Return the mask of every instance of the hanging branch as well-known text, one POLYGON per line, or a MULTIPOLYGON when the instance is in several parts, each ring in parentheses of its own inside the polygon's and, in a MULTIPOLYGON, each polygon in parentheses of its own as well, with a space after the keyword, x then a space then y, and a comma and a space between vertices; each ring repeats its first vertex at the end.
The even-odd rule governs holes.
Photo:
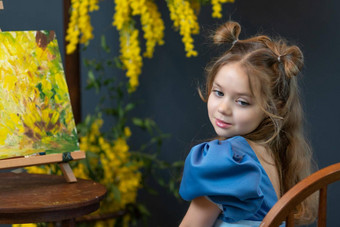
MULTIPOLYGON (((142 72, 143 62, 143 58, 152 58, 156 46, 164 44, 164 34, 165 26, 160 11, 158 10, 157 3, 153 0, 114 0, 115 7, 112 25, 119 31, 120 49, 120 59, 122 68, 126 71, 126 75, 129 79, 129 86, 128 90, 130 93, 135 91, 139 84, 139 76, 142 72), (145 52, 141 53, 142 50, 139 42, 140 33, 142 33, 146 43, 145 52), (136 20, 140 20, 141 28, 136 26, 136 20)), ((199 25, 197 15, 201 6, 211 4, 212 8, 212 18, 222 18, 222 4, 227 3, 233 3, 235 0, 165 0, 169 10, 170 17, 173 22, 173 27, 182 37, 186 57, 194 57, 199 54, 194 48, 194 40, 192 36, 199 34, 199 25)), ((99 10, 99 0, 71 0, 70 19, 66 37, 67 45, 67 55, 76 51, 78 44, 88 45, 90 41, 94 37, 90 14, 91 12, 99 10)))

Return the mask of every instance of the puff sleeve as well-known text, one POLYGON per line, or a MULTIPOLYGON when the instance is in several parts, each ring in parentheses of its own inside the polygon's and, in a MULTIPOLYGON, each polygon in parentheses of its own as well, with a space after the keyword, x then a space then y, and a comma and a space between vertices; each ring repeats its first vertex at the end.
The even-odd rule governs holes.
POLYGON ((216 140, 200 144, 192 148, 185 162, 183 176, 179 192, 182 198, 189 201, 200 196, 207 196, 213 202, 219 205, 223 210, 223 220, 229 222, 234 222, 248 218, 256 213, 261 206, 264 197, 260 187, 261 177, 261 169, 255 159, 247 152, 243 152, 247 149, 251 149, 248 144, 244 144, 245 140, 242 136, 243 141, 239 143, 238 138, 221 141, 216 140))

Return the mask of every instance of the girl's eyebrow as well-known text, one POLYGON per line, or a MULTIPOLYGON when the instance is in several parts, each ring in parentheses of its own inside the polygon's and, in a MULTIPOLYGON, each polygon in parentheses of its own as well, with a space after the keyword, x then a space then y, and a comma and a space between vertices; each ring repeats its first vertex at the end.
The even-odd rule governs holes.
MULTIPOLYGON (((246 93, 240 92, 236 92, 234 93, 238 96, 246 96, 250 98, 253 98, 253 95, 249 93, 245 92, 246 93)), ((213 82, 212 88, 215 86, 219 88, 222 88, 222 86, 215 82, 213 82)))
POLYGON ((250 98, 254 97, 253 96, 252 94, 248 93, 236 93, 236 95, 241 96, 246 96, 250 98))
POLYGON ((214 82, 213 81, 212 87, 215 86, 220 87, 221 89, 221 87, 218 83, 214 82))

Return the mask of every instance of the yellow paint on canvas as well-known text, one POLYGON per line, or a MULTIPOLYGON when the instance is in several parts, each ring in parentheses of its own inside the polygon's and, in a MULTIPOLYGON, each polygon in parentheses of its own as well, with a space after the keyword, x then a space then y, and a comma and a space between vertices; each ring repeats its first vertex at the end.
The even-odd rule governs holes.
POLYGON ((27 31, 25 32, 4 32, 0 33, 0 159, 16 156, 28 155, 40 152, 52 153, 61 152, 69 152, 79 149, 75 125, 66 82, 63 69, 57 41, 54 32, 46 31, 27 31))

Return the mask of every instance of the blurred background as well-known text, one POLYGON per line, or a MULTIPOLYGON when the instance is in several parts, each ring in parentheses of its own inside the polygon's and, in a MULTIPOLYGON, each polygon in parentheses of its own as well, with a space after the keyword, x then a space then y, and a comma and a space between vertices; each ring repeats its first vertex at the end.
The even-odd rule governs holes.
MULTIPOLYGON (((239 22, 242 27, 240 39, 261 33, 276 37, 281 35, 301 48, 305 57, 305 65, 300 80, 301 91, 307 125, 306 129, 314 151, 314 157, 320 169, 321 168, 340 161, 340 154, 338 146, 340 119, 340 79, 339 74, 340 66, 338 62, 340 50, 339 39, 340 16, 337 11, 340 7, 339 1, 304 0, 296 1, 291 0, 279 1, 262 0, 252 1, 237 0, 233 3, 222 4, 222 19, 212 18, 211 4, 201 5, 197 19, 201 32, 194 36, 194 49, 198 52, 197 56, 187 57, 180 35, 173 27, 166 1, 154 0, 165 24, 164 37, 164 45, 155 47, 153 59, 144 58, 138 86, 135 92, 129 94, 129 101, 137 103, 126 117, 151 118, 163 133, 170 135, 162 140, 161 151, 158 156, 159 159, 171 163, 184 160, 191 146, 207 138, 215 136, 206 112, 206 104, 201 101, 197 93, 197 87, 204 82, 204 69, 209 60, 224 51, 213 46, 209 36, 218 25, 230 19, 239 22)), ((119 32, 111 25, 115 6, 113 1, 104 0, 99 2, 99 10, 91 13, 91 22, 93 27, 94 38, 87 47, 80 46, 80 121, 84 121, 89 114, 94 114, 99 102, 103 102, 103 105, 110 105, 110 99, 102 101, 100 97, 108 93, 107 88, 87 89, 89 79, 88 68, 84 62, 88 59, 103 59, 110 54, 119 57, 119 32), (103 53, 103 33, 106 38, 106 44, 110 49, 110 53, 103 53)), ((52 30, 56 32, 62 56, 64 55, 63 1, 49 0, 4 0, 5 10, 0 11, 0 28, 4 31, 35 30, 52 30)), ((146 225, 163 227, 178 226, 189 204, 177 198, 164 187, 160 186, 157 181, 151 179, 146 182, 157 194, 148 193, 143 188, 138 191, 137 201, 145 205, 150 214, 146 225)), ((335 183, 329 188, 328 205, 328 226, 338 226, 337 212, 340 208, 340 183, 335 183)), ((140 129, 133 130, 133 125, 131 125, 132 135, 128 142, 132 150, 146 138, 145 133, 140 129)), ((125 72, 120 69, 113 68, 105 72, 111 76, 125 80, 125 72)), ((108 129, 117 122, 112 118, 103 116, 104 121, 103 130, 108 129)), ((159 174, 166 180, 174 173, 163 169, 159 174)), ((141 26, 138 21, 136 27, 141 26)), ((138 34, 142 40, 142 34, 138 34)))

